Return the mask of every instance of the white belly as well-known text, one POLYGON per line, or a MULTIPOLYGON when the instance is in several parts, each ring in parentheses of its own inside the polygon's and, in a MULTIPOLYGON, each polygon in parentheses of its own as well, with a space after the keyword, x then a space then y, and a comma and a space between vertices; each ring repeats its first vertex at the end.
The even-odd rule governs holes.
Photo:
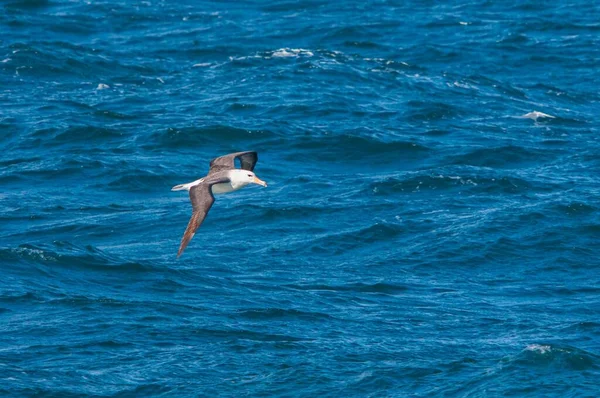
POLYGON ((217 194, 228 193, 237 190, 241 188, 241 186, 235 187, 230 183, 219 183, 221 184, 216 184, 212 186, 212 192, 213 194, 217 194))

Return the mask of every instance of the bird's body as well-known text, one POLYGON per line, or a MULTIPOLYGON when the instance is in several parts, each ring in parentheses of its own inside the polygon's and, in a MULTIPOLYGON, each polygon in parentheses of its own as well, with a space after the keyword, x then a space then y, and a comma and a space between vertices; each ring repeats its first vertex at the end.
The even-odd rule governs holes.
MULTIPOLYGON (((234 169, 218 172, 229 180, 228 182, 213 184, 210 191, 214 194, 220 194, 232 192, 242 188, 250 183, 244 177, 245 171, 243 170, 234 169)), ((189 191, 193 187, 202 183, 207 179, 205 177, 186 184, 179 185, 172 188, 172 191, 186 190, 189 191)))
POLYGON ((216 158, 210 162, 210 169, 208 175, 202 178, 186 184, 181 184, 172 188, 172 191, 176 191, 185 190, 189 191, 190 199, 192 203, 193 211, 192 215, 182 239, 178 254, 179 257, 188 244, 203 221, 214 202, 214 198, 213 194, 219 194, 232 192, 238 190, 251 183, 267 186, 265 182, 257 178, 253 171, 255 165, 258 159, 256 152, 238 152, 216 158), (242 168, 240 169, 235 168, 235 160, 240 159, 242 168))

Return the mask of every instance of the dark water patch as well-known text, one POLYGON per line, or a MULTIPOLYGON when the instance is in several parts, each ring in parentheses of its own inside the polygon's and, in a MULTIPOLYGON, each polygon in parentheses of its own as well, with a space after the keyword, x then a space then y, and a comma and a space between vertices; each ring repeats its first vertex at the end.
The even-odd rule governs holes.
MULTIPOLYGON (((85 176, 91 180, 95 179, 92 176, 108 169, 107 164, 84 156, 68 156, 58 155, 51 158, 44 160, 33 159, 29 162, 25 162, 18 167, 10 167, 4 175, 0 174, 0 178, 17 181, 28 181, 29 184, 36 184, 43 183, 50 180, 62 180, 65 187, 69 186, 73 187, 79 185, 80 180, 76 180, 67 185, 67 178, 72 177, 85 176)), ((72 148, 69 149, 64 152, 71 152, 72 148)))
POLYGON ((409 174, 404 177, 390 177, 384 180, 369 184, 368 190, 372 195, 383 196, 398 194, 410 194, 435 191, 457 191, 474 195, 483 193, 490 194, 520 194, 538 192, 549 192, 562 185, 557 183, 530 181, 517 177, 505 175, 490 175, 486 171, 479 175, 437 175, 409 174))
POLYGON ((61 211, 65 210, 72 211, 76 211, 86 213, 97 214, 101 215, 116 213, 128 213, 142 210, 147 209, 143 206, 137 205, 132 206, 124 204, 107 204, 95 205, 85 203, 87 204, 65 207, 59 206, 47 208, 43 210, 49 212, 56 211, 61 211))
MULTIPOLYGON (((205 67, 216 67, 221 65, 220 62, 230 61, 230 57, 232 58, 237 56, 245 50, 237 46, 233 43, 227 43, 226 45, 222 43, 206 43, 206 46, 195 46, 191 48, 159 48, 154 50, 153 54, 161 58, 177 56, 177 55, 194 62, 191 66, 199 69, 201 64, 205 64, 205 67), (204 60, 213 62, 199 62, 204 60)), ((217 16, 212 16, 212 18, 219 17, 217 16)))
POLYGON ((344 212, 344 209, 329 208, 325 208, 321 206, 298 206, 276 207, 266 207, 249 204, 244 207, 252 210, 251 211, 261 211, 261 218, 264 222, 282 220, 305 219, 315 217, 320 217, 328 215, 328 214, 344 212))
POLYGON ((519 99, 524 100, 528 99, 527 93, 519 87, 510 84, 506 82, 500 82, 492 86, 495 91, 501 95, 519 99))
MULTIPOLYGON (((18 185, 18 184, 26 182, 27 180, 21 176, 14 175, 8 174, 9 175, 4 174, 0 174, 0 182, 7 185, 18 185)), ((1 219, 4 216, 0 216, 1 219)))
POLYGON ((374 182, 369 185, 369 190, 371 194, 384 196, 399 193, 405 193, 405 194, 427 190, 435 190, 462 189, 477 186, 476 177, 464 176, 466 177, 456 176, 432 175, 417 175, 409 174, 405 178, 391 177, 379 182, 374 182))
MULTIPOLYGON (((63 55, 69 53, 65 59, 60 53, 60 49, 47 48, 43 43, 36 43, 32 45, 20 43, 16 43, 10 46, 14 49, 11 58, 12 65, 16 65, 16 73, 21 77, 29 79, 39 78, 45 80, 53 78, 68 78, 72 81, 76 72, 73 68, 73 63, 80 62, 75 60, 69 52, 63 50, 63 55)), ((88 74, 89 66, 80 65, 80 69, 81 77, 85 78, 92 77, 88 74)))
POLYGON ((600 287, 585 287, 585 286, 573 288, 560 287, 548 286, 547 290, 556 295, 564 295, 568 296, 582 294, 587 294, 591 295, 596 296, 600 293, 600 287))
POLYGON ((151 144, 142 144, 147 150, 184 149, 200 149, 204 147, 208 144, 226 144, 230 145, 234 144, 239 145, 240 142, 246 142, 246 146, 249 142, 261 139, 272 138, 274 134, 266 130, 249 130, 217 125, 200 128, 187 127, 185 128, 169 128, 165 131, 157 132, 151 134, 150 139, 151 144))
MULTIPOLYGON (((452 373, 458 372, 462 372, 468 369, 472 369, 478 365, 478 361, 473 358, 468 357, 458 360, 452 361, 444 366, 445 371, 452 373)), ((496 322, 499 323, 501 322, 496 322)))
POLYGON ((228 111, 233 112, 241 113, 252 112, 258 111, 261 108, 258 106, 253 104, 249 104, 236 102, 236 103, 230 105, 227 109, 228 111))
POLYGON ((552 151, 509 145, 510 146, 480 148, 467 153, 453 156, 449 159, 450 163, 456 165, 465 165, 495 168, 521 168, 528 165, 539 165, 540 163, 554 161, 559 154, 552 151))
MULTIPOLYGON (((52 236, 56 238, 70 238, 74 236, 85 236, 89 238, 106 238, 114 235, 114 226, 108 225, 104 223, 106 219, 112 218, 104 215, 99 217, 91 216, 86 216, 79 214, 75 211, 68 211, 70 219, 66 221, 56 222, 61 216, 62 211, 58 212, 48 212, 37 214, 28 218, 36 221, 36 225, 28 230, 27 234, 32 240, 43 239, 48 236, 52 236)), ((15 233, 17 235, 23 235, 23 231, 15 233)))
POLYGON ((562 139, 549 139, 541 141, 541 144, 544 145, 555 147, 559 147, 563 148, 572 143, 570 141, 562 139))
POLYGON ((110 396, 112 397, 117 398, 123 398, 143 396, 155 396, 173 393, 174 389, 163 385, 159 383, 140 383, 142 384, 135 387, 127 388, 122 388, 117 392, 110 396))
POLYGON ((353 283, 345 285, 335 285, 313 284, 291 284, 285 285, 285 287, 296 290, 320 292, 318 291, 329 292, 344 292, 367 293, 395 295, 406 292, 409 288, 403 285, 393 284, 382 282, 369 284, 367 283, 353 283))
POLYGON ((21 158, 16 158, 5 160, 0 160, 0 167, 7 167, 15 165, 20 165, 24 163, 26 164, 30 164, 34 162, 39 162, 43 160, 41 157, 23 157, 21 158))
POLYGON ((451 134, 451 132, 447 130, 441 130, 436 129, 432 130, 428 130, 423 134, 431 136, 435 137, 440 136, 445 136, 451 134))
POLYGON ((53 2, 46 0, 22 0, 17 2, 8 2, 3 6, 9 9, 31 10, 42 9, 51 6, 53 2))
POLYGON ((68 147, 74 144, 97 145, 101 145, 126 138, 123 133, 109 128, 90 126, 73 126, 61 131, 49 129, 38 130, 30 136, 39 138, 44 146, 55 146, 68 147))
POLYGON ((77 308, 98 306, 107 307, 114 309, 119 308, 123 308, 134 305, 135 303, 116 298, 99 296, 95 297, 91 296, 73 295, 64 295, 64 297, 48 300, 48 304, 55 306, 64 306, 77 308))
POLYGON ((594 206, 590 204, 579 202, 574 202, 570 203, 562 203, 554 205, 552 209, 558 213, 573 217, 588 217, 594 214, 598 209, 594 206))
MULTIPOLYGON (((154 70, 138 64, 123 64, 120 57, 109 57, 91 47, 77 44, 62 40, 54 41, 36 41, 28 43, 14 43, 9 46, 12 50, 11 59, 11 65, 15 65, 18 76, 28 79, 38 78, 42 81, 47 82, 57 79, 67 82, 81 84, 81 80, 95 82, 99 80, 105 83, 112 83, 111 79, 120 75, 124 76, 135 75, 139 83, 139 75, 152 75, 154 70)), ((97 29, 97 21, 91 18, 85 21, 79 19, 76 24, 62 23, 55 28, 64 30, 60 33, 90 34, 97 29), (68 32, 69 28, 73 32, 68 32)))
POLYGON ((128 348, 134 347, 135 343, 128 341, 110 340, 91 341, 80 344, 75 345, 70 347, 70 349, 74 348, 79 349, 96 349, 103 350, 107 349, 112 350, 122 350, 128 348))
POLYGON ((567 100, 571 103, 586 103, 587 101, 599 98, 595 95, 591 98, 589 93, 581 92, 571 88, 567 89, 560 88, 550 84, 544 83, 537 83, 530 85, 523 86, 529 90, 536 90, 542 93, 547 94, 553 95, 560 98, 562 100, 567 100))
POLYGON ((407 141, 384 141, 376 138, 363 135, 343 135, 335 136, 304 137, 297 139, 293 145, 294 150, 303 153, 303 157, 316 161, 325 161, 347 163, 363 163, 366 167, 371 166, 366 161, 378 163, 394 161, 401 162, 409 160, 419 160, 425 158, 432 149, 420 143, 407 141))
POLYGON ((74 393, 65 389, 59 388, 30 387, 23 387, 19 386, 11 389, 4 389, 0 386, 0 392, 3 396, 8 397, 14 396, 15 397, 37 397, 58 398, 62 397, 67 398, 81 398, 81 392, 74 393))
POLYGON ((600 322, 586 321, 584 322, 577 322, 564 328, 565 332, 573 331, 574 332, 583 332, 585 333, 590 332, 596 334, 600 334, 600 322))
POLYGON ((254 320, 307 320, 305 321, 332 319, 331 315, 317 312, 309 312, 293 309, 271 308, 258 308, 256 309, 240 310, 238 313, 241 317, 254 320))
POLYGON ((86 103, 77 101, 72 99, 59 99, 61 100, 50 99, 47 104, 41 107, 40 110, 52 109, 59 108, 64 108, 68 109, 81 111, 86 113, 91 112, 95 109, 94 106, 90 105, 86 103))
POLYGON ((536 186, 531 182, 520 178, 499 176, 498 178, 485 178, 477 179, 475 183, 477 184, 473 191, 474 192, 481 192, 489 194, 523 194, 529 192, 540 190, 540 186, 536 186))
POLYGON ((529 212, 523 213, 518 216, 520 222, 531 223, 539 222, 548 218, 548 216, 544 213, 537 211, 533 211, 529 212))
MULTIPOLYGON (((41 296, 32 292, 8 292, 0 294, 0 302, 7 305, 16 304, 24 304, 39 303, 44 301, 44 298, 41 296)), ((4 250, 0 250, 0 257, 2 257, 3 251, 4 250)))
POLYGON ((363 41, 344 41, 343 46, 352 48, 353 47, 359 49, 374 49, 383 47, 385 47, 380 44, 375 42, 362 40, 363 41))
POLYGON ((405 232, 404 227, 398 224, 382 223, 377 223, 367 227, 355 230, 329 234, 302 244, 305 250, 308 248, 311 252, 324 254, 328 253, 336 255, 358 250, 370 244, 388 242, 392 241, 400 235, 405 232))
POLYGON ((538 344, 532 344, 526 347, 517 357, 509 359, 508 362, 511 366, 536 367, 552 368, 556 370, 564 370, 585 371, 600 368, 600 361, 598 355, 573 347, 542 343, 538 344))
POLYGON ((408 110, 404 116, 409 122, 426 122, 458 118, 461 114, 461 112, 457 106, 441 102, 429 102, 412 100, 407 103, 408 110))
MULTIPOLYGON (((93 114, 94 117, 105 119, 109 121, 116 121, 135 120, 139 119, 134 115, 132 115, 120 112, 114 110, 94 109, 93 114)), ((119 135, 123 135, 122 133, 118 133, 119 135)))
POLYGON ((586 235, 588 234, 593 236, 600 237, 600 221, 598 222, 593 224, 589 223, 587 223, 579 227, 580 234, 581 233, 586 235))
POLYGON ((297 342, 308 341, 312 339, 280 334, 278 334, 259 332, 243 329, 213 329, 202 328, 191 331, 196 336, 204 338, 232 341, 244 340, 268 342, 297 342))
POLYGON ((4 249, 0 251, 0 257, 16 259, 26 263, 31 263, 46 266, 48 271, 56 267, 63 268, 82 269, 92 271, 98 271, 126 273, 142 273, 154 271, 154 267, 149 265, 138 262, 125 262, 98 249, 91 246, 81 247, 62 241, 57 241, 50 245, 21 245, 15 249, 4 249))
POLYGON ((290 1, 287 0, 276 3, 265 5, 261 5, 261 9, 265 12, 282 13, 294 11, 295 12, 303 11, 307 11, 313 9, 318 9, 324 6, 326 2, 317 0, 313 0, 304 2, 290 1))
POLYGON ((111 173, 110 181, 101 185, 95 185, 94 188, 107 188, 114 191, 131 192, 141 192, 160 191, 165 192, 171 189, 172 186, 177 185, 173 182, 177 180, 177 176, 170 174, 166 174, 164 170, 127 170, 119 173, 118 178, 113 175, 117 173, 111 173))
POLYGON ((530 41, 530 39, 527 35, 523 34, 514 34, 510 33, 499 40, 498 40, 496 45, 501 48, 517 48, 512 45, 517 45, 519 46, 524 45, 530 41))
POLYGON ((0 116, 0 143, 8 145, 12 142, 16 141, 19 131, 19 126, 13 118, 0 116))
MULTIPOLYGON (((332 29, 330 29, 324 37, 325 40, 340 40, 343 42, 350 42, 353 40, 361 40, 365 37, 369 37, 368 32, 366 27, 358 25, 354 25, 350 26, 344 26, 332 29)), ((373 36, 372 39, 376 39, 373 36)))

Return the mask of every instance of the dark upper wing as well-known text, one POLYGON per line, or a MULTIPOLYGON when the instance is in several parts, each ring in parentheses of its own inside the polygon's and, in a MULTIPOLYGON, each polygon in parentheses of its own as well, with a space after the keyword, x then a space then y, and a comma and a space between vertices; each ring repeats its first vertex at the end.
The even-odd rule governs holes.
POLYGON ((219 157, 215 158, 210 162, 210 166, 209 175, 220 171, 233 169, 237 167, 235 167, 235 160, 236 158, 240 159, 241 164, 241 168, 245 170, 253 171, 258 159, 257 152, 253 151, 246 151, 242 152, 233 153, 219 157))
POLYGON ((203 182, 191 188, 189 192, 191 202, 192 202, 193 213, 182 238, 177 257, 181 256, 181 255, 206 217, 207 214, 214 202, 214 197, 211 188, 213 184, 228 182, 229 180, 227 177, 215 176, 217 178, 209 178, 203 182))

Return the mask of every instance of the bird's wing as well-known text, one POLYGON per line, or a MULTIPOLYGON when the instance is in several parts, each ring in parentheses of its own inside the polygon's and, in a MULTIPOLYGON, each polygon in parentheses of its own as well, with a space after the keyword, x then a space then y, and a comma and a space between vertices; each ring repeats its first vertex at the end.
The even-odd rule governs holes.
POLYGON ((212 193, 212 185, 219 183, 229 182, 229 178, 225 176, 216 176, 212 178, 209 178, 197 185, 192 187, 189 192, 190 198, 192 204, 193 212, 183 236, 181 242, 178 252, 177 257, 180 257, 183 252, 206 217, 207 214, 214 202, 214 197, 212 193))
POLYGON ((219 157, 213 159, 210 163, 210 169, 208 174, 210 175, 220 171, 233 169, 237 167, 235 167, 235 159, 240 159, 241 165, 241 169, 253 171, 258 159, 257 152, 253 151, 247 151, 241 152, 233 153, 219 157))

